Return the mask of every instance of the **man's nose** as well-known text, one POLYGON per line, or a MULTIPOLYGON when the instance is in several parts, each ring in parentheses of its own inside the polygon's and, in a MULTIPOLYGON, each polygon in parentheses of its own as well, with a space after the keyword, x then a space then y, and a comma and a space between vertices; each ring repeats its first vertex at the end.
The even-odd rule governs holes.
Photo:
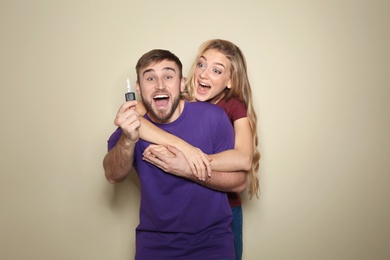
POLYGON ((166 87, 163 79, 158 79, 156 86, 156 89, 164 89, 166 87))

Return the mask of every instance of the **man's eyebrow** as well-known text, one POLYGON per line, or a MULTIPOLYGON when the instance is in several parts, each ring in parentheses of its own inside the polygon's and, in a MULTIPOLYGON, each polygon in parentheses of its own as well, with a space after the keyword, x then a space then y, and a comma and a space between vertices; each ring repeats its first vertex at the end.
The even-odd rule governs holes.
POLYGON ((144 71, 143 72, 142 74, 143 76, 147 73, 154 71, 154 69, 150 68, 152 69, 148 69, 144 71))
POLYGON ((163 70, 169 70, 167 71, 171 70, 176 73, 176 70, 174 68, 170 67, 164 67, 163 70))
MULTIPOLYGON (((144 71, 143 71, 142 75, 145 75, 147 73, 156 71, 155 70, 151 68, 149 69, 148 69, 144 71)), ((165 67, 161 70, 166 70, 170 71, 170 70, 176 73, 176 70, 174 68, 170 67, 165 67)))
MULTIPOLYGON (((221 66, 224 68, 225 68, 225 65, 221 63, 215 62, 213 64, 221 66)), ((206 57, 202 55, 200 58, 205 59, 203 60, 207 61, 206 57)))

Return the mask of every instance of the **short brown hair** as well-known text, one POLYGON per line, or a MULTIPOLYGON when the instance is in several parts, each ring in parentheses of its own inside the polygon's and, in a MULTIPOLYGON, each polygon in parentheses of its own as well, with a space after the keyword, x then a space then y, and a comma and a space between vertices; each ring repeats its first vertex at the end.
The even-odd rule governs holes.
POLYGON ((182 78, 182 64, 180 60, 176 55, 171 52, 167 50, 159 49, 154 49, 144 54, 138 61, 135 68, 136 69, 137 77, 137 81, 139 81, 139 76, 140 70, 148 66, 153 63, 157 63, 163 61, 163 60, 167 60, 175 62, 178 67, 179 71, 180 78, 182 78))

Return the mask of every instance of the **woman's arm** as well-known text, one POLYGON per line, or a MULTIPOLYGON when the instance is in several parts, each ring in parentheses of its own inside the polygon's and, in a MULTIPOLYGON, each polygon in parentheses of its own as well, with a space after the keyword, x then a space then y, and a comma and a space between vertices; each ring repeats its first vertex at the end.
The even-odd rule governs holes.
MULTIPOLYGON (((247 117, 238 119, 234 122, 235 140, 235 148, 231 150, 227 150, 218 154, 208 155, 204 154, 201 150, 191 145, 179 138, 167 132, 162 130, 151 123, 147 120, 141 117, 140 138, 155 144, 170 145, 175 147, 182 151, 186 158, 194 175, 200 179, 205 179, 206 174, 211 177, 211 171, 247 171, 251 169, 252 165, 253 152, 252 133, 247 117)), ((147 112, 141 101, 137 103, 137 110, 142 116, 147 112)))
POLYGON ((213 189, 226 192, 233 192, 240 193, 246 189, 246 183, 247 173, 243 171, 228 171, 224 172, 220 171, 213 171, 211 176, 201 180, 197 178, 192 174, 184 155, 181 151, 176 148, 171 146, 151 145, 151 148, 148 153, 144 153, 143 159, 153 164, 168 173, 180 177, 182 177, 195 182, 203 186, 213 189))
POLYGON ((212 170, 217 171, 248 171, 252 168, 253 148, 253 138, 252 133, 249 122, 247 117, 238 119, 234 122, 235 142, 235 148, 231 150, 227 150, 217 154, 210 155, 211 159, 211 166, 212 170))

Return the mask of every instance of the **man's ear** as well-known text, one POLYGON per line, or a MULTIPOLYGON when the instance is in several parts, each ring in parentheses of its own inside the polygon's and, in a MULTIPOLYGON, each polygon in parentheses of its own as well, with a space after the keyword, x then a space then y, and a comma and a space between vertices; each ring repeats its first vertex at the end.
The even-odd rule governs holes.
POLYGON ((182 77, 181 80, 180 87, 180 91, 183 92, 184 92, 185 88, 185 77, 182 77))
POLYGON ((139 83, 140 82, 136 81, 136 89, 138 96, 141 96, 140 92, 141 92, 140 88, 139 83))

